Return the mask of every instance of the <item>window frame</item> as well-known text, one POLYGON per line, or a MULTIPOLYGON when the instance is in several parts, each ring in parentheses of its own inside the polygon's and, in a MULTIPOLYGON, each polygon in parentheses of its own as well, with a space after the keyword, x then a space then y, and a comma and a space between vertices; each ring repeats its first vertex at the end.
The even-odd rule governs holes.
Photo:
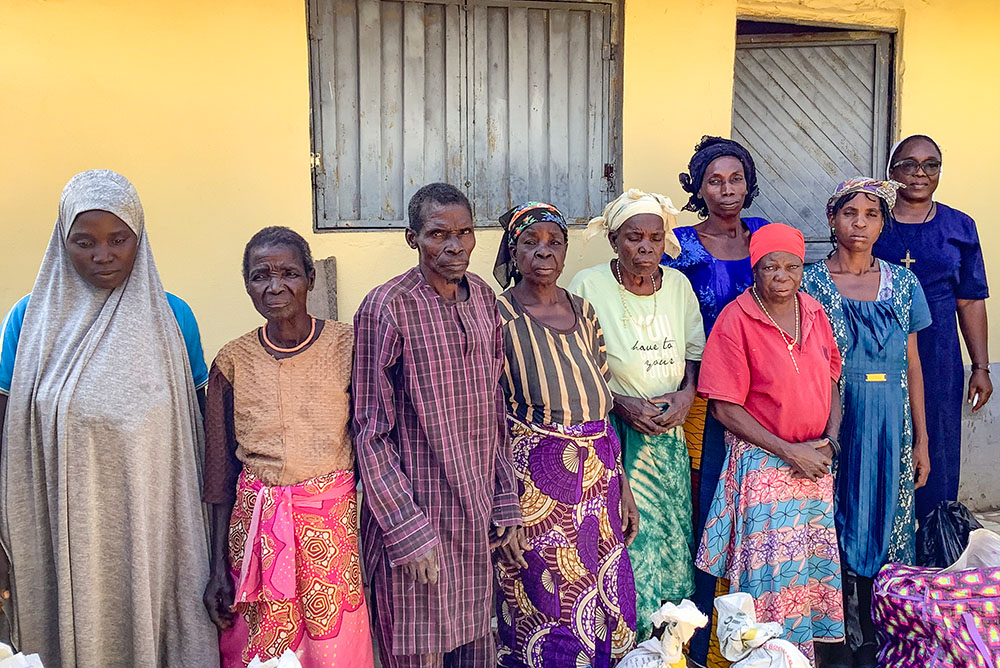
MULTIPOLYGON (((791 21, 767 21, 753 16, 738 16, 741 19, 797 25, 815 26, 813 30, 800 32, 795 31, 760 34, 737 35, 734 67, 742 50, 807 47, 868 46, 873 47, 876 64, 874 69, 873 118, 871 138, 872 152, 870 168, 858 171, 868 171, 877 179, 884 171, 892 138, 896 135, 897 107, 897 40, 895 30, 873 27, 859 28, 852 26, 838 26, 834 24, 791 21)), ((802 230, 806 238, 806 262, 810 263, 825 257, 829 250, 829 239, 824 236, 811 236, 808 230, 802 230)), ((732 136, 736 139, 737 127, 736 121, 737 111, 736 96, 738 84, 734 68, 733 99, 731 125, 732 136)), ((834 184, 855 174, 844 173, 834 180, 834 184)), ((825 225, 817 223, 816 227, 825 229, 825 225)), ((797 226, 793 221, 783 221, 797 226)), ((823 218, 820 212, 816 218, 823 218)))
MULTIPOLYGON (((413 2, 458 7, 461 14, 463 47, 461 55, 461 94, 464 104, 461 114, 462 165, 460 183, 453 183, 468 195, 475 214, 477 206, 475 195, 477 187, 482 188, 474 179, 472 159, 476 138, 475 100, 471 99, 474 81, 472 45, 472 10, 476 5, 491 4, 536 9, 559 9, 567 5, 606 5, 610 14, 610 42, 604 43, 604 59, 609 61, 609 78, 604 121, 607 138, 607 158, 611 162, 605 163, 602 189, 608 201, 622 189, 623 65, 624 0, 500 0, 497 4, 487 0, 394 0, 401 3, 413 2)), ((344 231, 379 231, 405 228, 405 210, 402 220, 334 220, 327 217, 325 171, 323 152, 323 119, 320 88, 322 67, 319 43, 322 38, 319 11, 320 4, 332 0, 306 0, 309 58, 310 118, 310 174, 313 216, 313 231, 317 233, 344 231)), ((476 217, 476 226, 498 226, 498 221, 476 217)), ((585 224, 586 219, 574 219, 569 222, 573 226, 585 224)))

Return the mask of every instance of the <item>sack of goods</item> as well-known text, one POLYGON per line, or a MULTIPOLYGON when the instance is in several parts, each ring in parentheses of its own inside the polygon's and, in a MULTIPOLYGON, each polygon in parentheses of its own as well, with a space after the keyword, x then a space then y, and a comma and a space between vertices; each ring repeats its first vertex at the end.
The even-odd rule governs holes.
POLYGON ((719 597, 714 601, 717 615, 717 632, 723 657, 732 662, 731 668, 811 668, 808 659, 791 643, 781 638, 784 628, 778 623, 758 623, 753 598, 747 593, 740 592, 719 597))
POLYGON ((27 655, 20 653, 15 654, 12 648, 6 644, 0 643, 0 668, 44 668, 42 662, 37 654, 27 655))
POLYGON ((691 601, 684 599, 679 606, 668 602, 650 617, 653 627, 658 629, 662 627, 662 635, 660 639, 655 638, 645 641, 622 659, 617 668, 687 668, 688 664, 682 652, 684 644, 690 640, 696 629, 703 627, 708 623, 708 617, 699 611, 691 601))
POLYGON ((889 668, 946 668, 971 666, 1000 667, 1000 536, 986 529, 976 529, 970 535, 967 548, 952 565, 944 569, 914 567, 897 564, 886 565, 875 579, 873 609, 873 616, 884 642, 879 665, 889 668))

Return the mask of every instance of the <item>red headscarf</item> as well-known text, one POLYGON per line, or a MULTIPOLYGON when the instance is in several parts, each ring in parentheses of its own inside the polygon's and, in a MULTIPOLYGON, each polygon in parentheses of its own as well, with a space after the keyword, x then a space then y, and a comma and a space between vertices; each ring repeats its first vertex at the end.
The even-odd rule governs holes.
POLYGON ((751 265, 755 266, 760 259, 773 252, 781 251, 791 253, 803 261, 805 252, 804 238, 801 232, 797 229, 788 225, 779 223, 771 223, 760 228, 752 234, 749 246, 751 265))

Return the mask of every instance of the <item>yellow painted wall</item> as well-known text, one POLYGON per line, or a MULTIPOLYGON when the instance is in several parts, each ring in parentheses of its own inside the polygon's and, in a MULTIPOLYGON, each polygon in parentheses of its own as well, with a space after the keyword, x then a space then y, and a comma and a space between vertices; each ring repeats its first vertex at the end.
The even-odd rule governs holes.
MULTIPOLYGON (((338 257, 340 318, 350 318, 369 289, 414 265, 417 255, 405 245, 402 231, 313 233, 310 167, 308 51, 305 0, 85 0, 4 0, 0 5, 0 210, 0 229, 7 231, 0 294, 0 311, 30 290, 55 219, 60 190, 73 173, 103 166, 122 172, 134 182, 143 201, 155 257, 166 288, 188 300, 197 314, 209 360, 223 343, 260 323, 241 285, 240 265, 244 243, 258 228, 275 223, 290 226, 309 238, 315 257, 338 257)), ((571 239, 568 275, 603 258, 607 243, 584 246, 577 230, 571 239)), ((482 231, 473 258, 473 271, 489 277, 499 237, 496 231, 482 231)))
MULTIPOLYGON (((56 214, 59 193, 67 178, 84 169, 105 166, 122 172, 134 181, 145 204, 151 239, 165 286, 189 301, 200 319, 207 354, 259 322, 242 289, 239 267, 243 243, 261 226, 283 223, 308 236, 317 257, 338 256, 341 318, 350 317, 367 290, 415 262, 399 231, 313 233, 309 165, 309 100, 305 0, 3 0, 0 9, 0 228, 6 232, 0 287, 0 311, 30 290, 56 214)), ((755 0, 625 0, 624 178, 627 185, 660 191, 684 203, 677 177, 702 133, 729 134, 735 25, 738 14, 885 26, 900 29, 900 131, 928 133, 941 140, 946 166, 939 197, 971 213, 979 222, 991 278, 1000 281, 1000 235, 991 219, 990 165, 1000 153, 1000 144, 987 116, 1000 102, 995 63, 1000 61, 1000 46, 995 37, 995 4, 990 0, 805 0, 762 2, 755 0)), ((609 256, 602 241, 585 246, 574 231, 566 275, 609 256)), ((498 239, 497 232, 483 231, 472 269, 488 276, 498 239)), ((993 353, 1000 351, 1000 336, 994 336, 993 353)))

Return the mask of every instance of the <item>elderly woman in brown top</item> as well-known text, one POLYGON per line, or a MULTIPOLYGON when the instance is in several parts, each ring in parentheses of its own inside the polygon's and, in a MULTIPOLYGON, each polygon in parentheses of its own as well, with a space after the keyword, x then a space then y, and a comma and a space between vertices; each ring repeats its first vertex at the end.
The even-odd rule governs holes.
POLYGON ((245 666, 253 657, 274 658, 291 648, 305 668, 335 665, 371 667, 373 659, 358 550, 353 447, 347 430, 353 339, 350 324, 319 320, 307 314, 306 299, 316 274, 307 241, 289 228, 268 227, 255 234, 246 246, 242 267, 246 289, 266 324, 226 344, 211 368, 206 413, 206 455, 204 499, 212 508, 212 575, 204 599, 212 619, 222 630, 223 667, 245 666))

